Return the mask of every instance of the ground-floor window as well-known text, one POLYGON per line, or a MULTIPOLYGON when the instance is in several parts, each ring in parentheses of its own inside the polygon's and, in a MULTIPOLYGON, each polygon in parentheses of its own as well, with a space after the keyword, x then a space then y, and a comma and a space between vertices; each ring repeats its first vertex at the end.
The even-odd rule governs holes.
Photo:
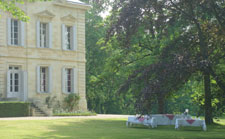
POLYGON ((10 75, 9 79, 10 78, 9 84, 10 88, 10 92, 16 92, 14 93, 19 92, 19 87, 20 83, 19 85, 20 78, 20 74, 19 69, 21 69, 17 66, 9 66, 9 70, 11 71, 9 77, 10 75))
POLYGON ((46 93, 48 90, 48 75, 49 75, 48 71, 48 67, 40 67, 40 82, 39 80, 40 84, 40 92, 46 93))
POLYGON ((66 68, 68 69, 65 69, 66 75, 65 81, 66 89, 67 94, 68 93, 72 93, 72 86, 73 82, 72 77, 73 73, 71 72, 74 71, 70 68, 66 68))

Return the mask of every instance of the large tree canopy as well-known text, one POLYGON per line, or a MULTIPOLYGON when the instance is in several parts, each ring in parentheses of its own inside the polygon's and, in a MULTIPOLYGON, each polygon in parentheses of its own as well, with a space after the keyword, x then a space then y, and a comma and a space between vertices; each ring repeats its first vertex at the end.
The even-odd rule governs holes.
MULTIPOLYGON (((163 100, 166 96, 182 87, 195 73, 201 73, 204 80, 205 98, 205 114, 207 123, 212 123, 211 88, 211 76, 215 79, 217 84, 222 91, 223 96, 225 93, 225 84, 221 67, 224 63, 225 51, 225 0, 119 0, 114 3, 113 12, 111 19, 111 26, 108 32, 107 42, 110 42, 112 38, 116 38, 122 54, 126 56, 125 60, 138 65, 133 70, 129 77, 121 87, 119 92, 126 92, 132 90, 139 93, 136 104, 136 108, 143 113, 148 112, 151 105, 154 100, 153 98, 157 97, 159 104, 163 104, 163 100), (146 56, 150 59, 155 58, 154 62, 146 62, 143 64, 138 64, 140 60, 140 56, 136 60, 129 58, 133 52, 142 56, 146 61, 146 56)), ((163 109, 159 109, 159 112, 163 113, 163 109)))

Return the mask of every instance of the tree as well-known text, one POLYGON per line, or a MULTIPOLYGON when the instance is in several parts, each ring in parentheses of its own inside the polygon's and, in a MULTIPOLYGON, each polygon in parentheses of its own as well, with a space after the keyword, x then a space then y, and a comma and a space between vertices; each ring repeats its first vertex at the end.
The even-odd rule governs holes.
MULTIPOLYGON (((28 15, 27 17, 23 10, 21 10, 18 6, 18 4, 25 4, 23 3, 27 1, 29 2, 42 1, 46 1, 46 0, 9 0, 11 1, 7 0, 1 0, 0 3, 0 9, 4 11, 4 12, 8 12, 12 14, 12 16, 19 19, 23 21, 28 21, 29 19, 28 15)), ((52 0, 48 0, 47 1, 51 1, 52 0)))
MULTIPOLYGON (((140 91, 136 106, 142 113, 148 112, 149 108, 157 96, 160 107, 158 112, 162 113, 164 100, 166 96, 182 87, 195 73, 200 72, 204 79, 205 101, 205 117, 207 125, 212 123, 211 82, 212 76, 216 81, 217 85, 224 91, 224 84, 222 76, 215 72, 216 67, 220 64, 224 64, 222 60, 224 57, 225 52, 224 47, 225 37, 224 22, 225 24, 224 12, 225 2, 222 0, 202 0, 198 1, 192 0, 182 0, 178 1, 174 0, 163 0, 159 1, 155 0, 134 0, 130 1, 126 0, 121 0, 115 2, 111 19, 111 27, 108 32, 107 42, 113 37, 116 37, 119 42, 119 50, 120 48, 127 57, 135 50, 141 55, 141 53, 145 52, 149 58, 157 57, 157 60, 153 63, 147 63, 135 69, 118 92, 126 92, 131 89, 134 91, 138 91, 135 84, 138 84, 142 90, 140 91)), ((138 65, 139 61, 133 60, 138 65)))

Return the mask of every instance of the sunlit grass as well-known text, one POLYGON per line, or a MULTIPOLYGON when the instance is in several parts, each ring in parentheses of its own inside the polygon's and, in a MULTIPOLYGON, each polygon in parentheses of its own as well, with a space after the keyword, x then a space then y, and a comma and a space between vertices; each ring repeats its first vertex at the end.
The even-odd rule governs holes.
POLYGON ((188 138, 192 139, 197 138, 205 138, 209 139, 213 138, 214 139, 225 138, 225 119, 223 118, 215 125, 207 126, 208 130, 206 132, 202 131, 200 127, 183 127, 177 131, 174 128, 174 126, 160 126, 154 129, 143 127, 145 126, 136 126, 128 129, 125 125, 126 119, 69 119, 47 120, 29 120, 7 121, 0 121, 0 139, 12 139, 23 138, 27 139, 40 138, 60 138, 91 139, 165 139, 183 139, 188 138))

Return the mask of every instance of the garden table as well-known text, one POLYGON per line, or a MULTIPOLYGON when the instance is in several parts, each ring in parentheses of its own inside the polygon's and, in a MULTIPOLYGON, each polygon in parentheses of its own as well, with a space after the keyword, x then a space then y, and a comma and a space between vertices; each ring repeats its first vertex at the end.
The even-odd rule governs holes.
POLYGON ((156 120, 155 118, 150 118, 147 116, 142 117, 134 116, 130 116, 129 115, 128 120, 126 123, 127 127, 134 125, 139 124, 147 126, 151 126, 153 128, 157 127, 156 120))
POLYGON ((191 118, 191 116, 189 115, 184 116, 186 115, 180 115, 166 114, 152 114, 148 116, 151 118, 155 118, 156 120, 157 125, 175 125, 176 119, 185 118, 191 118))
POLYGON ((205 120, 195 119, 176 119, 175 128, 176 129, 177 129, 181 126, 197 126, 202 127, 202 128, 205 132, 207 130, 205 122, 205 120))

